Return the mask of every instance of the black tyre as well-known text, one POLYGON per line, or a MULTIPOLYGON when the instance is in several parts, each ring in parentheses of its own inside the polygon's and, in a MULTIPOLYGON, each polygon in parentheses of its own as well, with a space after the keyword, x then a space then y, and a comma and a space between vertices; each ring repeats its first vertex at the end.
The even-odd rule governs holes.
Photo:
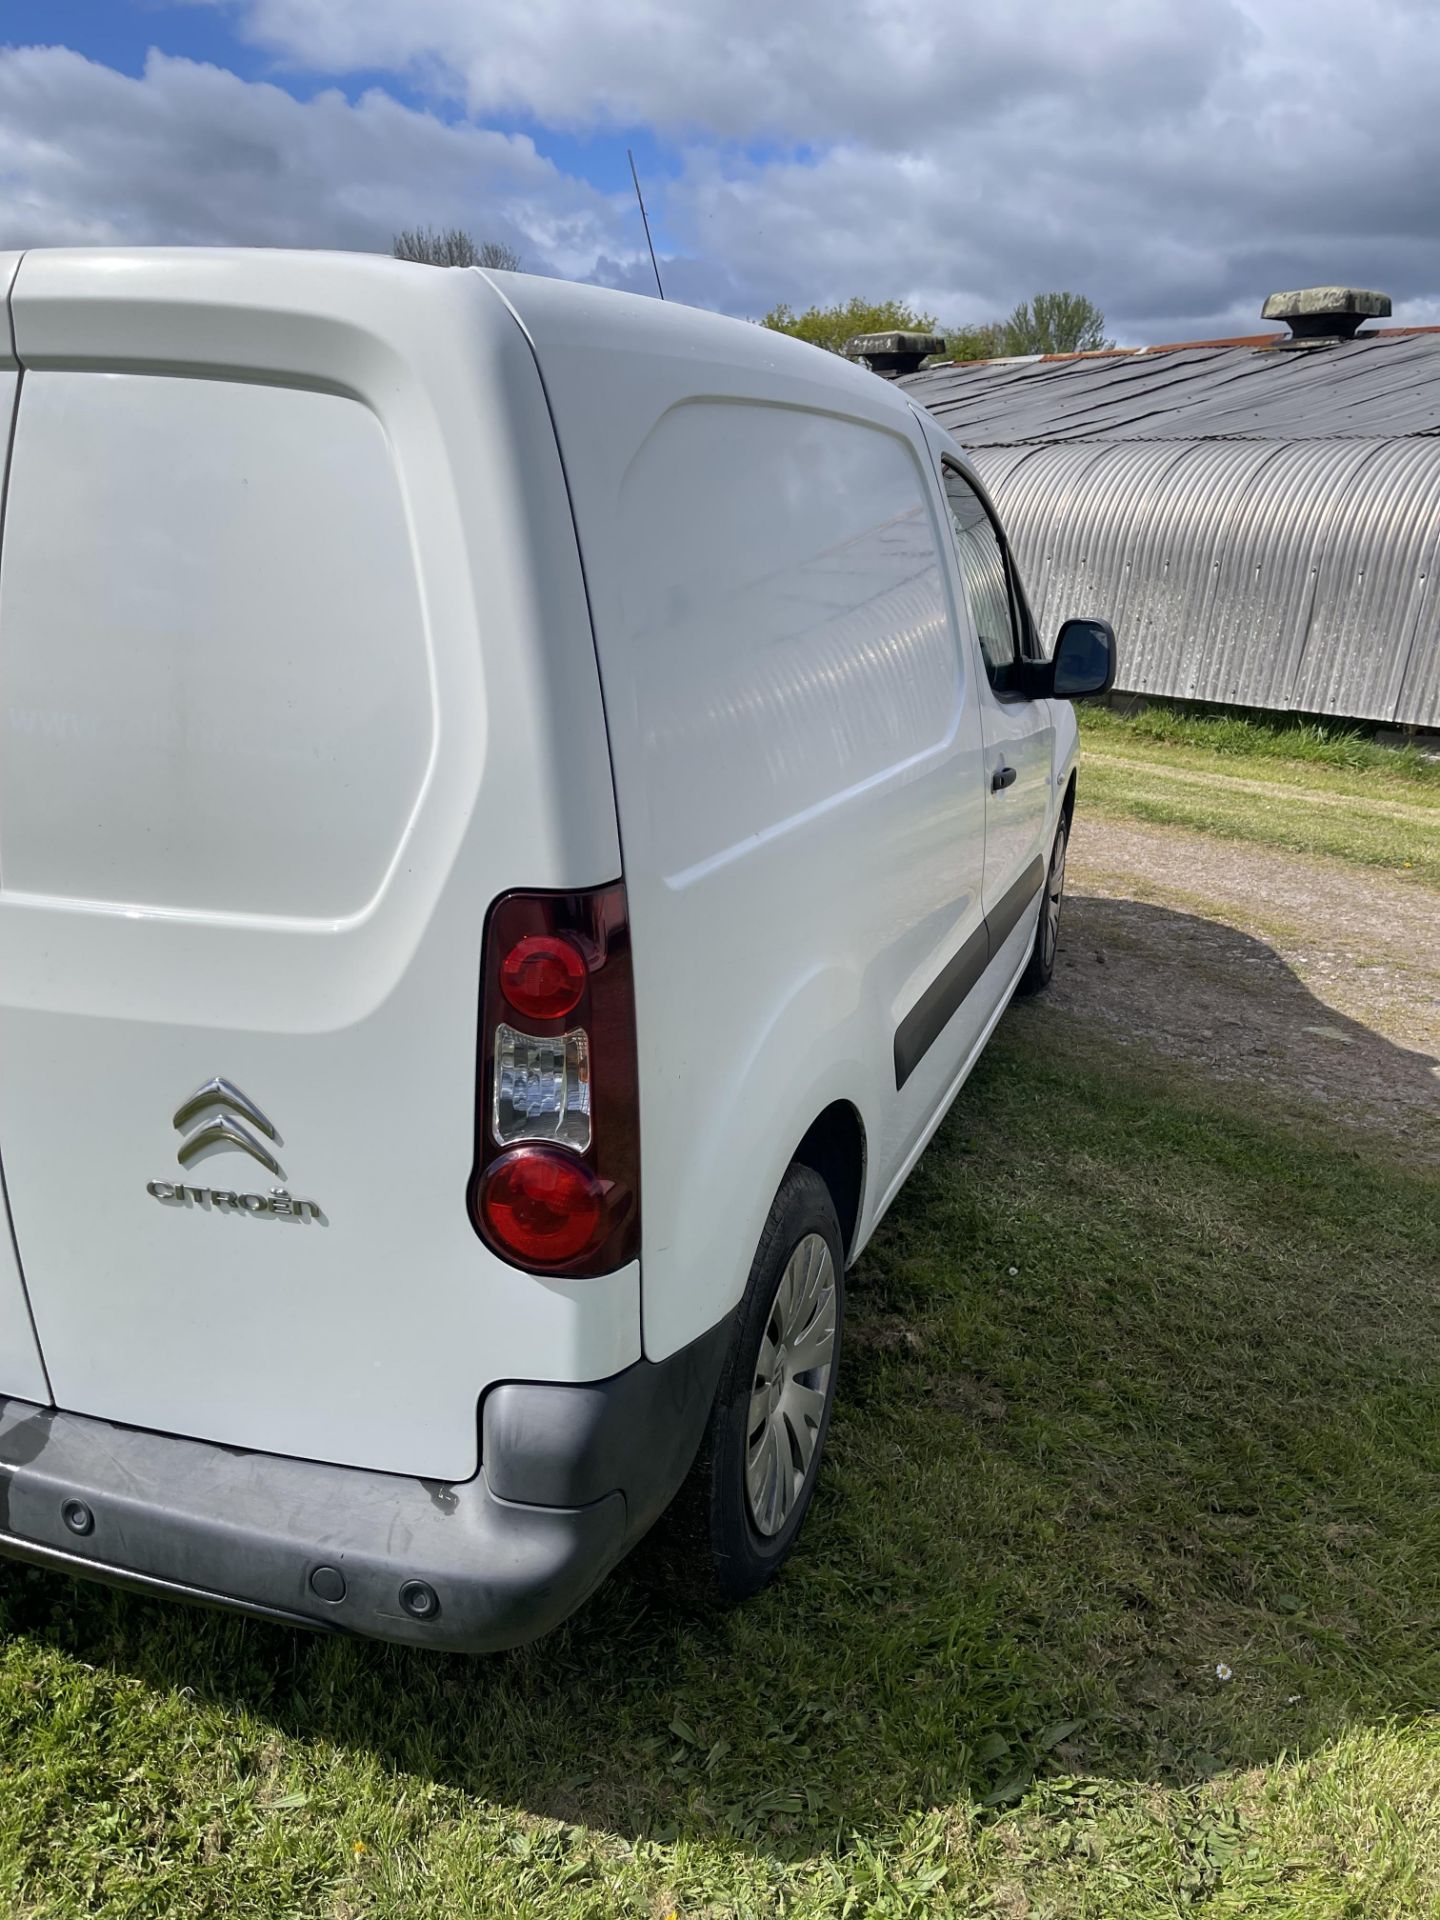
POLYGON ((1053 975, 1064 889, 1066 860, 1070 824, 1068 815, 1062 813, 1052 850, 1033 947, 1025 970, 1015 990, 1022 995, 1033 995, 1047 987, 1053 975))
POLYGON ((708 1424, 686 1493, 694 1532, 708 1553, 715 1586, 723 1597, 737 1601, 757 1593, 774 1578, 792 1550, 813 1496, 833 1405, 843 1320, 843 1246, 835 1209, 827 1186, 812 1169, 791 1166, 773 1203, 756 1253, 708 1424))

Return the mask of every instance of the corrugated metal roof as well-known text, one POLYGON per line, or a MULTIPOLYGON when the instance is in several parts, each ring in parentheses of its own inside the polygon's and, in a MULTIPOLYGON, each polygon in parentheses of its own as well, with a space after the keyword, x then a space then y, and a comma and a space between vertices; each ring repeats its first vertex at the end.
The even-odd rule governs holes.
POLYGON ((1440 598, 1430 583, 1440 562, 1440 439, 1410 441, 1083 443, 976 450, 974 464, 997 500, 1044 637, 1070 615, 1098 614, 1113 621, 1121 642, 1121 687, 1151 695, 1432 726, 1440 725, 1440 598))
POLYGON ((1440 725, 1440 605, 1433 587, 1440 558, 1440 443, 1428 440, 1382 444, 1342 500, 1337 500, 1325 539, 1309 639, 1293 685, 1293 705, 1307 711, 1385 716, 1400 724, 1440 725))
POLYGON ((1016 362, 982 362, 933 368, 907 377, 899 384, 968 447, 1022 445, 1067 440, 1410 438, 1440 432, 1440 335, 1415 333, 1361 336, 1349 343, 1305 348, 1196 347, 1154 353, 1016 362))
POLYGON ((1133 354, 936 368, 901 383, 965 444, 998 502, 1045 636, 1072 614, 1111 618, 1120 640, 1122 689, 1173 697, 1440 728, 1440 338, 1433 334, 1360 335, 1354 342, 1306 349, 1203 346, 1133 354))

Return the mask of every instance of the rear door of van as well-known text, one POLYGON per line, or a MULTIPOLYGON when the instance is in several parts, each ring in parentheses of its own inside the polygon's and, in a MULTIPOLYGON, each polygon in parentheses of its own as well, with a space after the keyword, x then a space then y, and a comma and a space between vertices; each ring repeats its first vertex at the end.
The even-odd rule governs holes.
MULTIPOLYGON (((486 1251, 466 1212, 474 1142, 480 953, 488 904, 510 888, 584 888, 614 881, 619 854, 593 644, 553 428, 524 336, 482 277, 343 255, 156 253, 26 255, 11 298, 18 369, 0 375, 0 404, 19 383, 0 567, 0 1141, 19 1263, 55 1402, 68 1410, 248 1448, 452 1480, 475 1471, 479 1395, 495 1378, 600 1378, 639 1357, 638 1273, 632 1268, 568 1290, 536 1281, 486 1251)), ((27 1362, 18 1280, 0 1256, 1 1388, 44 1398, 33 1345, 27 1362)))

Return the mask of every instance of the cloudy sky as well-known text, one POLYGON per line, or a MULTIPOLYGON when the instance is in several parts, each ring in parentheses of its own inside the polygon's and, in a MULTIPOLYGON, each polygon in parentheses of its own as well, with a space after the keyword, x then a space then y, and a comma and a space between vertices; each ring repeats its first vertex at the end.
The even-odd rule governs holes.
POLYGON ((531 269, 648 291, 651 276, 624 156, 636 149, 670 296, 747 315, 861 294, 905 297, 952 323, 993 317, 1039 288, 1072 287, 1099 301, 1119 339, 1139 342, 1254 329, 1267 290, 1337 280, 1389 290, 1400 321, 1440 320, 1440 5, 1430 0, 728 0, 82 0, 0 0, 0 247, 103 242, 235 243, 384 249, 399 226, 451 223, 516 246, 531 269))

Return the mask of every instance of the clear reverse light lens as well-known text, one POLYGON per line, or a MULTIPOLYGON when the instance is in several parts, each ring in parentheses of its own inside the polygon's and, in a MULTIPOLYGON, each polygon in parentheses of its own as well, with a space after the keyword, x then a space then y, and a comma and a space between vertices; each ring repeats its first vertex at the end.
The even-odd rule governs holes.
POLYGON ((585 1030, 577 1028, 557 1037, 537 1037, 501 1023, 496 1027, 493 1128, 496 1141, 506 1147, 525 1141, 551 1141, 584 1153, 591 1143, 589 1043, 585 1030))

